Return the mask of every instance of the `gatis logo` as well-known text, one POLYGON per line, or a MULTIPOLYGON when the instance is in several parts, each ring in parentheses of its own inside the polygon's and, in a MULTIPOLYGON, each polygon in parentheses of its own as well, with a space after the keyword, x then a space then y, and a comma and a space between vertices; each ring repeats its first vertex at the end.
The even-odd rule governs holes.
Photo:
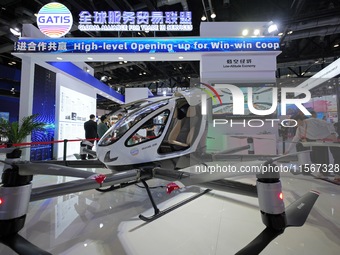
POLYGON ((67 7, 60 3, 53 2, 43 6, 39 11, 37 17, 37 24, 41 32, 49 37, 54 38, 58 38, 63 36, 69 32, 73 24, 73 19, 72 15, 70 11, 67 7))

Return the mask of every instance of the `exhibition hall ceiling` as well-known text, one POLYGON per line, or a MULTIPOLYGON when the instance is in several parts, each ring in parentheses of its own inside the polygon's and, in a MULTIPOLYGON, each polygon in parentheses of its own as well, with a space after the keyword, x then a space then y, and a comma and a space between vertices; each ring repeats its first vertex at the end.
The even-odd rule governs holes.
MULTIPOLYGON (((291 76, 308 77, 336 59, 340 54, 340 0, 204 0, 121 0, 117 1, 111 0, 65 0, 57 2, 63 3, 72 12, 74 19, 79 16, 80 12, 85 10, 90 12, 115 10, 122 11, 179 11, 188 10, 192 12, 193 31, 141 32, 84 32, 77 30, 77 23, 66 37, 150 37, 199 36, 200 22, 217 22, 272 21, 276 23, 278 28, 276 35, 280 33, 282 53, 278 57, 278 76, 283 77, 291 76), (207 17, 207 21, 200 21, 203 14, 207 17), (216 14, 216 18, 211 18, 212 13, 216 14)), ((87 62, 95 69, 95 76, 99 79, 104 76, 104 82, 111 86, 118 88, 145 86, 154 89, 158 87, 189 86, 191 77, 199 77, 199 61, 160 61, 156 62, 148 61, 136 61, 118 62, 87 62)), ((10 54, 17 37, 10 32, 10 28, 21 27, 23 23, 36 25, 36 14, 42 6, 53 1, 45 0, 0 0, 0 63, 20 68, 20 59, 10 54)))

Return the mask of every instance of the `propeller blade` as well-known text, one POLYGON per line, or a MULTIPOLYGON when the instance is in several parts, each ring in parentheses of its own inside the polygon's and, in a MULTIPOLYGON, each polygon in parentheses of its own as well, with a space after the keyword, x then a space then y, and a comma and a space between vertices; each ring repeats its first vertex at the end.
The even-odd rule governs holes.
POLYGON ((93 150, 84 148, 83 151, 87 153, 87 154, 91 154, 93 156, 97 157, 97 153, 94 151, 93 150))
POLYGON ((82 178, 87 178, 93 175, 95 173, 82 170, 75 169, 73 168, 54 164, 44 163, 36 163, 20 162, 15 164, 19 167, 19 174, 22 175, 36 175, 40 174, 45 175, 49 175, 66 176, 82 178))
POLYGON ((301 151, 293 153, 281 155, 276 157, 273 157, 273 158, 266 161, 266 163, 271 163, 279 160, 283 158, 291 156, 295 156, 299 154, 308 153, 306 152, 311 152, 311 150, 304 150, 306 151, 301 151))
POLYGON ((0 241, 4 244, 9 247, 20 255, 52 255, 52 254, 39 248, 18 234, 17 234, 4 238, 0 241))
POLYGON ((244 139, 251 138, 261 140, 276 140, 272 138, 261 137, 247 136, 246 136, 230 135, 229 137, 240 139, 244 139))
POLYGON ((329 142, 301 142, 301 144, 305 147, 315 146, 322 147, 340 147, 340 144, 339 143, 329 142))
POLYGON ((27 146, 23 147, 12 147, 4 148, 0 148, 0 154, 4 154, 11 153, 15 150, 17 150, 15 149, 19 150, 27 148, 31 148, 30 146, 27 146))
POLYGON ((314 204, 318 198, 320 194, 315 191, 311 191, 306 194, 288 206, 286 210, 287 226, 287 227, 292 226, 302 226, 305 222, 314 204))
POLYGON ((252 241, 246 246, 235 254, 236 255, 256 255, 260 253, 267 245, 279 235, 283 233, 283 230, 276 230, 267 227, 252 241))
MULTIPOLYGON (((302 226, 305 222, 314 204, 319 196, 319 193, 315 191, 311 191, 306 194, 291 204, 286 210, 286 215, 287 223, 286 227, 293 226, 302 226)), ((251 242, 245 247, 235 255, 254 255, 258 254, 273 240, 279 235, 283 233, 284 229, 280 230, 276 230, 268 227, 263 231, 251 242)))

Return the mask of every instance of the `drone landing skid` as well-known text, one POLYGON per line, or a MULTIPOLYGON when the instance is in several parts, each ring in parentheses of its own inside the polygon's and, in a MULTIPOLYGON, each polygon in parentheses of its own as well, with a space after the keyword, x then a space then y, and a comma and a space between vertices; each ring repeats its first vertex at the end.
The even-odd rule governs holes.
POLYGON ((139 217, 142 220, 146 222, 151 222, 163 216, 180 207, 194 200, 207 193, 211 191, 211 189, 206 189, 202 192, 193 196, 190 197, 166 209, 161 211, 159 209, 154 201, 148 185, 147 184, 143 179, 142 182, 146 189, 150 200, 154 209, 154 215, 149 217, 147 217, 141 214, 139 217))

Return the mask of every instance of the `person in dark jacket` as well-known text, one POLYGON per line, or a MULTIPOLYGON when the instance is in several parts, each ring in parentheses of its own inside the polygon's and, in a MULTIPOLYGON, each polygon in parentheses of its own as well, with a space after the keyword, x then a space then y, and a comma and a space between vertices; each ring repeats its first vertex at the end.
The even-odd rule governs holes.
POLYGON ((108 129, 108 126, 106 124, 107 119, 106 115, 102 115, 100 119, 101 121, 102 122, 98 124, 97 129, 98 137, 101 138, 105 133, 108 129))
MULTIPOLYGON (((89 120, 84 123, 85 137, 87 139, 94 139, 98 138, 97 129, 97 124, 95 121, 95 115, 93 114, 90 115, 90 120, 89 120)), ((90 159, 95 158, 91 155, 89 154, 88 153, 87 158, 90 159)), ((87 145, 86 148, 92 150, 93 146, 89 145, 87 145)), ((93 140, 91 142, 93 144, 96 142, 93 140)), ((85 157, 86 159, 86 155, 85 153, 85 157)))

